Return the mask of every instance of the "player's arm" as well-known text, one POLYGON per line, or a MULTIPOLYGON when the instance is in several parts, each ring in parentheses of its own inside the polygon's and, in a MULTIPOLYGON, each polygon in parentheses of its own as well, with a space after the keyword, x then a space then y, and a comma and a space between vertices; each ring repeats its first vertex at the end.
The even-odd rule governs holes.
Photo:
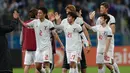
POLYGON ((108 29, 107 34, 106 45, 104 53, 104 56, 107 56, 107 52, 108 52, 111 41, 111 40, 113 36, 111 35, 113 34, 111 29, 112 28, 108 29))
POLYGON ((112 31, 113 34, 115 34, 116 25, 115 24, 116 22, 114 16, 111 17, 109 23, 110 21, 110 27, 112 31))
POLYGON ((95 11, 89 13, 90 22, 92 26, 95 25, 94 19, 95 17, 95 11))
POLYGON ((115 27, 116 29, 115 23, 111 23, 113 24, 110 24, 110 28, 112 29, 112 33, 115 34, 115 27))
POLYGON ((57 34, 55 29, 53 28, 49 29, 52 31, 52 34, 56 40, 60 43, 61 48, 64 48, 64 46, 59 37, 58 34, 57 34))
MULTIPOLYGON (((85 27, 85 24, 83 24, 82 27, 84 33, 88 40, 89 44, 90 47, 92 45, 91 42, 88 31, 85 27)), ((86 22, 85 21, 85 23, 86 23, 86 22)))
POLYGON ((8 33, 14 30, 15 28, 18 23, 18 14, 15 10, 13 14, 13 20, 12 18, 11 24, 7 25, 0 25, 0 31, 5 32, 3 33, 8 33))
POLYGON ((107 53, 109 49, 110 44, 112 37, 112 35, 107 35, 106 43, 106 47, 104 52, 104 56, 107 56, 107 53))
POLYGON ((92 28, 92 26, 88 25, 90 24, 84 23, 84 26, 89 29, 91 30, 92 28))
POLYGON ((85 44, 86 47, 89 46, 88 43, 87 37, 86 39, 84 32, 83 34, 83 31, 81 31, 79 32, 80 36, 84 39, 82 39, 84 44, 85 44))
POLYGON ((57 29, 63 30, 64 26, 60 25, 55 25, 54 27, 57 29))

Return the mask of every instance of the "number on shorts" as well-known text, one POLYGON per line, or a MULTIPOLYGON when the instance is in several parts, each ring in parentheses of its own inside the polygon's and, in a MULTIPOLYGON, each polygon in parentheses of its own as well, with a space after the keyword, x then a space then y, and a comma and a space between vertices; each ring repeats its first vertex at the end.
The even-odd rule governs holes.
POLYGON ((71 59, 75 59, 75 55, 73 55, 72 54, 71 59))
POLYGON ((45 58, 45 60, 48 60, 48 55, 46 55, 45 58))

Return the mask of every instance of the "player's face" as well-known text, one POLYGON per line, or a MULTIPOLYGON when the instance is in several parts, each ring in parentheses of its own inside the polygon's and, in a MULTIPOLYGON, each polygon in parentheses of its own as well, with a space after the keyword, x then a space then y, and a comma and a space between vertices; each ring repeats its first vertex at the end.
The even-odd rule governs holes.
POLYGON ((48 18, 51 22, 52 21, 55 19, 55 16, 53 12, 49 12, 48 14, 48 18))
POLYGON ((71 12, 71 10, 67 8, 66 10, 66 14, 69 14, 67 13, 71 12))
POLYGON ((105 8, 102 4, 100 7, 100 13, 103 14, 103 13, 107 13, 108 9, 109 8, 105 8))
POLYGON ((78 13, 77 11, 77 15, 80 16, 82 15, 82 11, 81 9, 78 13))
POLYGON ((40 20, 41 19, 45 18, 46 13, 45 15, 42 11, 43 10, 38 10, 38 12, 37 16, 40 20))
POLYGON ((101 25, 105 24, 105 19, 102 17, 100 17, 100 21, 101 25))
POLYGON ((74 21, 73 17, 69 15, 67 15, 67 19, 70 24, 74 21))

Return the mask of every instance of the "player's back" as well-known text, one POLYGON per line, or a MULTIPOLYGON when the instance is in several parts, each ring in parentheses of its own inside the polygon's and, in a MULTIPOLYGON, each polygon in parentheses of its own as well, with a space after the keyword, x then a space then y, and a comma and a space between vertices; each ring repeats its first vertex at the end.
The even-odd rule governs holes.
MULTIPOLYGON (((31 29, 23 26, 22 36, 23 34, 22 38, 23 44, 22 43, 23 49, 35 51, 36 49, 36 41, 34 29, 31 29)), ((24 23, 27 23, 31 21, 33 20, 29 20, 24 23)))

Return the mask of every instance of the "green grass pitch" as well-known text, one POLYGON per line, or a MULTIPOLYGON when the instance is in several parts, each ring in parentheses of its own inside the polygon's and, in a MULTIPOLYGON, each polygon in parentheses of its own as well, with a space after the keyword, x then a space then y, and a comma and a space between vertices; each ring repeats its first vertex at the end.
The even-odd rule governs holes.
MULTIPOLYGON (((130 73, 130 66, 120 66, 119 69, 120 69, 120 73, 130 73)), ((87 69, 87 73, 98 73, 97 68, 98 67, 88 67, 87 69)), ((13 71, 13 73, 24 73, 23 68, 14 68, 13 71)), ((62 73, 62 69, 60 68, 55 68, 53 71, 53 73, 62 73)), ((32 69, 34 68, 30 69, 29 73, 34 73, 34 69, 32 69)), ((110 73, 108 69, 106 69, 106 73, 110 73)))

